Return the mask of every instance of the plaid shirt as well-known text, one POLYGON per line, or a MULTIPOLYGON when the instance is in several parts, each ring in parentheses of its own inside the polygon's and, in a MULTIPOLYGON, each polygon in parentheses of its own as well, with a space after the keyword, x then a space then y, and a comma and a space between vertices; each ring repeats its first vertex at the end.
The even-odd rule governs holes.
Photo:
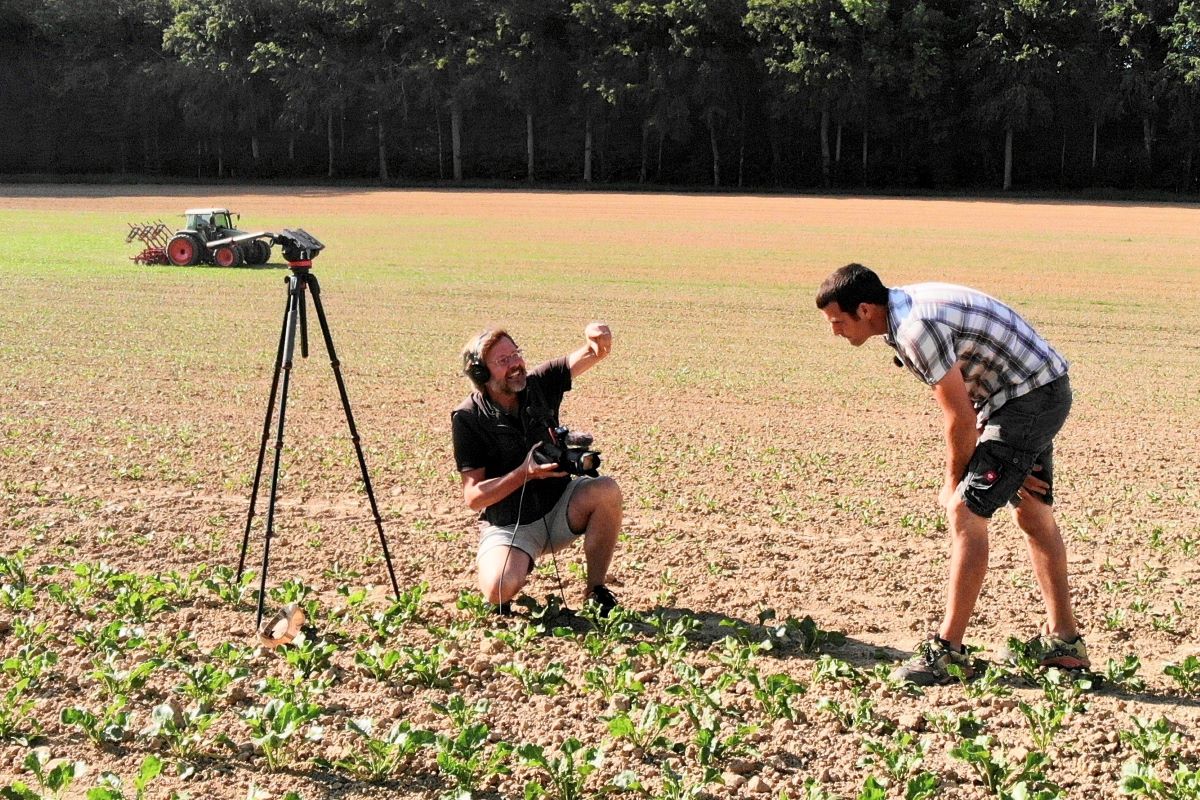
POLYGON ((925 383, 932 385, 940 381, 953 366, 959 364, 980 425, 1009 400, 1053 381, 1067 373, 1068 363, 1013 309, 984 293, 965 287, 941 283, 921 283, 889 289, 887 343, 895 349, 899 361, 925 383))

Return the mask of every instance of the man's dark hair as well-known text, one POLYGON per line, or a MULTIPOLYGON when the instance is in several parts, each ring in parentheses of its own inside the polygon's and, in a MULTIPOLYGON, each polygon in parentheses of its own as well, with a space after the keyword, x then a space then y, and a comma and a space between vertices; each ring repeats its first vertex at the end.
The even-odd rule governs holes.
POLYGON ((886 306, 888 302, 888 290, 873 270, 857 263, 851 263, 839 269, 826 278, 819 289, 816 298, 817 309, 823 309, 835 301, 842 311, 857 318, 857 308, 863 303, 886 306))

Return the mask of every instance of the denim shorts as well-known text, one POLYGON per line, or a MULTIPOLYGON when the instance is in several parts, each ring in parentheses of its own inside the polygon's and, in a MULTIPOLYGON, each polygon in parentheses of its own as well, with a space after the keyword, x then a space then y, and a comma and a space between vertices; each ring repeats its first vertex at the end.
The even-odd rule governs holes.
POLYGON ((556 504, 544 517, 519 525, 500 526, 485 524, 481 527, 480 543, 477 553, 477 559, 486 552, 498 546, 515 547, 530 556, 532 566, 541 555, 562 550, 581 535, 571 530, 567 515, 570 499, 578 487, 594 479, 584 476, 575 478, 568 483, 556 504))
POLYGON ((1015 506, 1021 501, 1017 493, 1025 480, 1037 467, 1036 476, 1051 486, 1041 499, 1048 504, 1053 505, 1053 440, 1066 421, 1073 400, 1068 376, 1064 375, 1052 382, 1008 401, 989 418, 980 436, 959 488, 966 506, 974 513, 988 519, 1005 503, 1015 506))

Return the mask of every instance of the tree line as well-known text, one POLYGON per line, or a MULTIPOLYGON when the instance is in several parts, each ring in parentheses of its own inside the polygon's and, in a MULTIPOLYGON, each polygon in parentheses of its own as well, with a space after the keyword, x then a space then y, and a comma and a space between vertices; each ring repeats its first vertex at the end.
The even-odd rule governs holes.
POLYGON ((383 181, 523 181, 747 187, 1080 188, 1092 186, 1196 191, 1196 127, 1200 82, 1200 2, 1193 0, 412 0, 0 0, 0 173, 104 173, 209 179, 346 178, 383 181))

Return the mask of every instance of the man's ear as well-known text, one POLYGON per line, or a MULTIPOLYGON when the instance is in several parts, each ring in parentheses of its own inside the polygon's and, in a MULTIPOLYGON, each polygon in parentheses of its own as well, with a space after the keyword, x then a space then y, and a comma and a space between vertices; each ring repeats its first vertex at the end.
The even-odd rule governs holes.
POLYGON ((871 304, 863 302, 858 305, 853 316, 856 320, 869 319, 874 307, 871 304))

